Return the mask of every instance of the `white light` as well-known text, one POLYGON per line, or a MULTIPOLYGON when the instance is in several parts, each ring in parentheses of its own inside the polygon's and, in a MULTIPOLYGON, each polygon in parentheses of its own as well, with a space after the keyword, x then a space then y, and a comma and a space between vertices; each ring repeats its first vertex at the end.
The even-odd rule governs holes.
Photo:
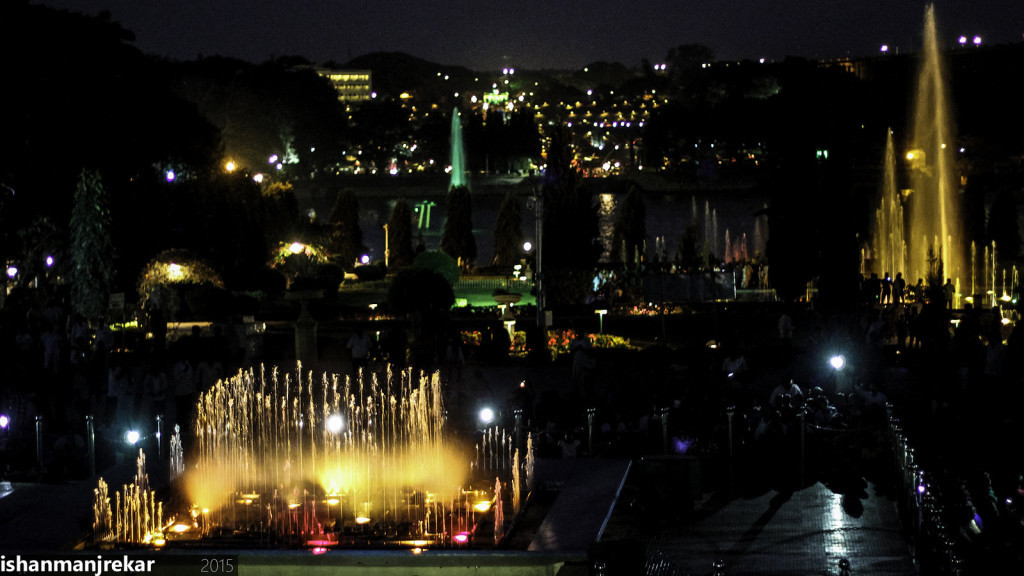
POLYGON ((887 52, 888 52, 889 48, 888 45, 883 44, 880 48, 880 51, 884 53, 887 52))
POLYGON ((289 247, 289 252, 293 254, 298 254, 303 252, 305 248, 303 244, 299 242, 293 242, 289 247))
POLYGON ((326 422, 326 426, 328 431, 333 434, 337 434, 343 429, 344 425, 344 420, 340 414, 333 414, 328 417, 326 422))
POLYGON ((12 279, 16 277, 18 273, 18 269, 15 265, 10 265, 6 270, 6 272, 9 278, 12 279))
POLYGON ((368 264, 370 261, 370 257, 365 254, 361 256, 360 261, 363 264, 368 264))
POLYGON ((527 241, 523 243, 523 250, 526 252, 530 252, 533 248, 533 246, 531 242, 527 241))
POLYGON ((844 356, 840 355, 836 355, 829 359, 830 364, 836 371, 841 370, 845 366, 846 360, 844 356))
POLYGON ((485 424, 489 424, 494 421, 494 411, 490 408, 484 408, 480 410, 478 417, 481 423, 485 424))
POLYGON ((53 266, 54 264, 54 258, 51 256, 47 256, 45 261, 48 268, 53 266))
POLYGON ((140 433, 135 430, 129 430, 125 436, 126 441, 130 444, 134 445, 139 441, 140 437, 140 433))
POLYGON ((279 156, 275 154, 269 157, 268 162, 270 164, 275 164, 279 161, 279 156))
POLYGON ((6 415, 0 415, 0 429, 7 429, 9 425, 10 421, 9 417, 6 415))
POLYGON ((176 176, 173 170, 168 170, 165 175, 166 181, 168 182, 172 182, 174 181, 176 176))
POLYGON ((258 173, 253 176, 253 178, 254 182, 258 183, 262 182, 264 177, 262 173, 258 173))

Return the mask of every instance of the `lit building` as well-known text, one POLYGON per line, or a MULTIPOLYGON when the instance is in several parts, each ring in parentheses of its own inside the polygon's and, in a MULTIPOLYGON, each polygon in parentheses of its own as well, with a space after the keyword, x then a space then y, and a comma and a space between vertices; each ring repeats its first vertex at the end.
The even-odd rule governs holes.
POLYGON ((343 102, 358 102, 370 100, 372 96, 372 74, 370 70, 340 70, 319 68, 317 73, 331 82, 338 94, 338 99, 343 102))

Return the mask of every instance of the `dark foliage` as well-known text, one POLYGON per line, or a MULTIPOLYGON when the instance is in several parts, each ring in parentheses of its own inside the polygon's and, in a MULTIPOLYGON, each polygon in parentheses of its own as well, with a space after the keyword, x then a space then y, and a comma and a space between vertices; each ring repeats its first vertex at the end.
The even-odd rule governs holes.
POLYGON ((456 259, 463 266, 467 266, 473 262, 477 255, 477 248, 472 226, 472 200, 468 187, 451 187, 446 198, 446 218, 440 245, 441 251, 456 259))

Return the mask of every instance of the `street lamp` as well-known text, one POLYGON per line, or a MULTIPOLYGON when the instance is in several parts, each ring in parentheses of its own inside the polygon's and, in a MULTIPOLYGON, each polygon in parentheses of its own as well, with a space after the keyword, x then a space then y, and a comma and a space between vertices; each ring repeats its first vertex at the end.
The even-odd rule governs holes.
POLYGON ((597 314, 599 318, 599 333, 603 335, 603 317, 607 314, 608 310, 606 309, 599 309, 595 310, 595 314, 597 314))

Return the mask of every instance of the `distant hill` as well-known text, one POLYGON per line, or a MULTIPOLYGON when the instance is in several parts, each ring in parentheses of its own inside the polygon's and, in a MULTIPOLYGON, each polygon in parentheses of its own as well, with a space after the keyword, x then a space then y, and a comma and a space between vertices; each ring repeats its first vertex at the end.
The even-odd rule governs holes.
POLYGON ((372 71, 373 90, 384 97, 395 97, 404 92, 415 94, 417 98, 427 101, 439 101, 450 95, 453 91, 471 86, 478 74, 464 67, 444 65, 431 62, 401 52, 377 52, 358 57, 343 65, 347 69, 368 69, 372 71))

